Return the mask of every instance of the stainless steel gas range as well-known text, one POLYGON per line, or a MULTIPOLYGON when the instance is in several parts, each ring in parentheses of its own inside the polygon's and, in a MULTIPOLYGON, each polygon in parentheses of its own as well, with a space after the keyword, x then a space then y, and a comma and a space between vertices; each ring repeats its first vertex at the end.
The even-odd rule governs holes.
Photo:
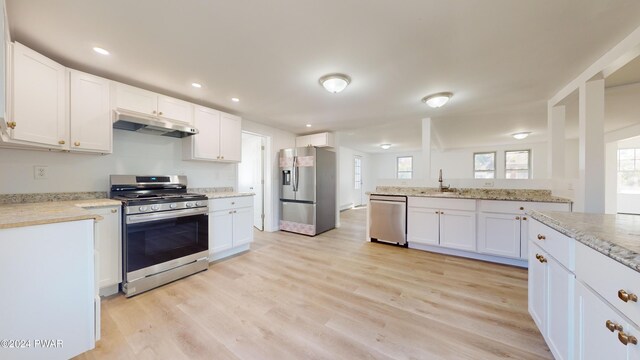
POLYGON ((123 241, 123 276, 122 291, 129 297, 184 277, 207 269, 209 252, 208 245, 208 200, 206 195, 187 193, 187 176, 154 176, 110 175, 110 197, 122 201, 123 205, 122 217, 123 241))

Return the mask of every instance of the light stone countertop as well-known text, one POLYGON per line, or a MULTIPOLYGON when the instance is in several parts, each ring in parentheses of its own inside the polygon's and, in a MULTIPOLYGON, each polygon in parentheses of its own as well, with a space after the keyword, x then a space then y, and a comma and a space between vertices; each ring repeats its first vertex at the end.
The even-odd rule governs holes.
POLYGON ((55 201, 16 204, 14 203, 0 205, 0 229, 30 226, 63 222, 93 219, 97 221, 103 220, 101 216, 91 212, 92 208, 115 206, 120 206, 122 202, 105 198, 103 199, 93 199, 62 201, 55 201))
POLYGON ((528 213, 531 217, 556 230, 635 270, 640 272, 640 215, 612 214, 600 214, 569 212, 547 212, 529 211, 528 213))
POLYGON ((226 198, 235 197, 254 196, 255 194, 256 193, 240 192, 235 192, 229 191, 231 192, 204 192, 203 194, 207 196, 209 199, 226 198))
POLYGON ((438 188, 412 187, 401 187, 379 186, 375 191, 366 193, 369 195, 397 195, 419 197, 450 198, 457 199, 499 200, 510 201, 547 202, 560 203, 572 203, 570 199, 563 198, 552 195, 550 190, 525 189, 490 189, 468 188, 461 188, 448 192, 440 192, 438 188))

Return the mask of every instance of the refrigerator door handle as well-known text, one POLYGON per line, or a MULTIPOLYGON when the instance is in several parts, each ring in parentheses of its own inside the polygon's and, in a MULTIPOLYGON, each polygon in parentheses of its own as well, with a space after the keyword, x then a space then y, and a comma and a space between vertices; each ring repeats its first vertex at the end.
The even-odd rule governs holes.
POLYGON ((293 156, 293 163, 292 168, 293 172, 292 177, 293 177, 292 181, 293 185, 293 191, 296 192, 298 191, 299 177, 299 170, 297 164, 297 156, 293 156))

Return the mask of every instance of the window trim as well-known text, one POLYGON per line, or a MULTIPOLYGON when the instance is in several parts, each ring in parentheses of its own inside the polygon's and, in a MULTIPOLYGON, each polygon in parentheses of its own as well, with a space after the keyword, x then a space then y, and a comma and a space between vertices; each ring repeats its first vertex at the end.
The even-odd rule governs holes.
POLYGON ((397 156, 396 159, 396 179, 405 180, 409 180, 413 179, 413 156, 397 156), (409 173, 410 175, 409 179, 401 178, 398 176, 400 172, 399 167, 399 159, 401 159, 402 158, 411 158, 411 171, 402 171, 402 173, 409 173))
POLYGON ((528 180, 532 179, 532 153, 531 149, 521 149, 519 150, 505 150, 504 153, 504 178, 510 180, 528 180), (506 175, 507 173, 507 153, 510 152, 525 152, 525 150, 528 154, 527 175, 528 173, 528 175, 526 179, 508 179, 506 175))
POLYGON ((474 152, 472 158, 473 179, 496 179, 497 175, 497 151, 485 151, 483 152, 474 152), (492 172, 489 170, 476 170, 475 165, 475 159, 476 155, 480 155, 482 154, 493 154, 494 160, 494 169, 492 170, 493 174, 493 178, 475 178, 476 172, 492 172))
POLYGON ((354 187, 353 191, 354 190, 362 190, 363 181, 362 174, 362 156, 358 155, 354 155, 353 170, 353 180, 352 184, 354 187), (360 179, 359 188, 356 188, 356 174, 355 170, 356 166, 356 162, 359 160, 360 164, 359 169, 360 167, 360 179))
POLYGON ((620 173, 635 173, 640 172, 640 169, 636 169, 636 161, 640 160, 640 157, 637 156, 640 149, 640 147, 626 147, 622 148, 617 148, 616 153, 617 158, 616 165, 616 192, 619 194, 639 194, 633 191, 629 192, 628 190, 621 190, 620 181, 620 173), (634 155, 633 159, 634 165, 634 170, 620 170, 620 150, 634 150, 634 155))

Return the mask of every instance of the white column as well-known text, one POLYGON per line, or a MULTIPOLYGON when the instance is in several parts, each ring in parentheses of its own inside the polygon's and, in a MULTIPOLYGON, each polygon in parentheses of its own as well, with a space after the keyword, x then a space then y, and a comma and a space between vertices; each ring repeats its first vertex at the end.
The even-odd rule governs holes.
POLYGON ((584 205, 583 209, 577 210, 592 213, 605 213, 605 157, 604 134, 604 108, 605 104, 604 95, 604 79, 598 80, 592 80, 582 84, 579 89, 579 182, 578 191, 576 195, 584 205))
POLYGON ((432 122, 431 118, 423 118, 422 121, 422 165, 421 163, 422 177, 423 179, 428 180, 431 178, 431 128, 432 122))
POLYGON ((613 214, 617 213, 617 158, 618 142, 611 142, 605 143, 605 154, 606 159, 605 164, 605 213, 609 214, 613 214))
POLYGON ((564 105, 560 105, 556 106, 548 106, 548 156, 548 177, 554 180, 565 178, 565 122, 566 110, 564 105))

